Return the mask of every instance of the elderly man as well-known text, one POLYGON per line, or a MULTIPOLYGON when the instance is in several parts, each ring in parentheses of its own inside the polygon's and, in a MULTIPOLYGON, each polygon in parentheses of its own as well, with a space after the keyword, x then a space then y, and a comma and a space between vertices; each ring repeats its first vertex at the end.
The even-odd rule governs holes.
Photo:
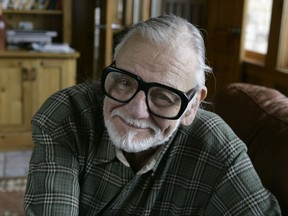
POLYGON ((275 197, 263 187, 247 155, 245 145, 217 115, 200 109, 199 106, 206 96, 205 73, 211 70, 205 63, 205 51, 202 37, 198 30, 191 24, 183 19, 172 15, 164 15, 135 25, 125 36, 116 48, 113 63, 102 72, 101 84, 97 82, 80 84, 52 95, 33 118, 33 139, 36 145, 31 159, 25 201, 25 209, 26 215, 180 215, 281 215, 279 207, 275 197))

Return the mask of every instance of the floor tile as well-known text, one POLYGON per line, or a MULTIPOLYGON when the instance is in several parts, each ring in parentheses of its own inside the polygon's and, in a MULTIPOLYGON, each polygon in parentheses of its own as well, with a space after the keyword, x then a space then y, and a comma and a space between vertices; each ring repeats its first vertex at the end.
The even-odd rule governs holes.
POLYGON ((30 157, 32 152, 30 151, 16 151, 12 152, 9 152, 5 153, 4 173, 3 175, 6 177, 19 176, 26 176, 28 173, 30 157))
POLYGON ((4 172, 5 160, 5 154, 2 152, 0 152, 0 177, 3 177, 4 176, 4 172))

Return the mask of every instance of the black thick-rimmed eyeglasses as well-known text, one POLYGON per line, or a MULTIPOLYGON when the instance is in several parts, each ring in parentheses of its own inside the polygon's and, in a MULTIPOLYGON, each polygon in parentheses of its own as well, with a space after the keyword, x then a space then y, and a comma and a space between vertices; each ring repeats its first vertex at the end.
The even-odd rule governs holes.
POLYGON ((101 79, 101 86, 103 91, 105 95, 114 100, 123 103, 127 103, 131 101, 137 94, 141 90, 145 92, 146 100, 148 111, 154 115, 162 118, 174 120, 179 118, 185 110, 188 104, 193 98, 197 90, 197 87, 193 88, 186 93, 171 87, 158 83, 148 83, 144 81, 138 76, 134 74, 116 67, 114 61, 110 66, 106 67, 103 71, 101 79))

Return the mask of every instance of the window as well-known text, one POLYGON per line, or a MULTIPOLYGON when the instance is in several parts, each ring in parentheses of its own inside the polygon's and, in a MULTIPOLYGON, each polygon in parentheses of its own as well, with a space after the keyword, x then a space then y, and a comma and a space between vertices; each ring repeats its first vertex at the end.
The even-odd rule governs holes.
POLYGON ((273 0, 248 0, 247 3, 246 15, 245 36, 244 45, 245 51, 245 57, 254 59, 264 61, 268 46, 268 42, 270 26, 272 7, 273 0))
MULTIPOLYGON (((245 75, 245 81, 274 88, 286 95, 288 95, 288 19, 288 0, 273 0, 270 5, 271 9, 269 21, 262 22, 262 24, 267 24, 266 28, 260 27, 254 25, 255 31, 259 29, 265 29, 266 33, 266 36, 256 40, 252 43, 261 43, 265 41, 266 47, 261 46, 262 49, 253 49, 258 46, 245 46, 244 59, 245 66, 243 71, 245 75)), ((247 27, 246 36, 242 41, 248 43, 246 40, 253 38, 248 32, 249 28, 249 22, 251 23, 250 17, 248 17, 249 11, 246 6, 246 9, 245 23, 247 27)), ((266 2, 266 7, 271 0, 262 0, 264 1, 256 0, 246 0, 246 3, 253 1, 254 2, 258 1, 258 6, 264 10, 264 4, 266 2)), ((255 9, 255 17, 257 13, 258 15, 257 8, 250 8, 250 14, 252 17, 255 9)), ((261 25, 260 21, 258 24, 261 25)))

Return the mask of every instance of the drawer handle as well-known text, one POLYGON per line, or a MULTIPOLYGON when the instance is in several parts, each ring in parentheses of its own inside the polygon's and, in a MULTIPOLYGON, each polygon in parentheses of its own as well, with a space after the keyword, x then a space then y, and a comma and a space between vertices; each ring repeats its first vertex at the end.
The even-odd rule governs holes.
POLYGON ((28 69, 26 68, 22 68, 22 81, 28 81, 29 80, 29 76, 28 69))
POLYGON ((31 71, 31 81, 35 81, 37 78, 37 72, 36 68, 32 68, 31 71))

